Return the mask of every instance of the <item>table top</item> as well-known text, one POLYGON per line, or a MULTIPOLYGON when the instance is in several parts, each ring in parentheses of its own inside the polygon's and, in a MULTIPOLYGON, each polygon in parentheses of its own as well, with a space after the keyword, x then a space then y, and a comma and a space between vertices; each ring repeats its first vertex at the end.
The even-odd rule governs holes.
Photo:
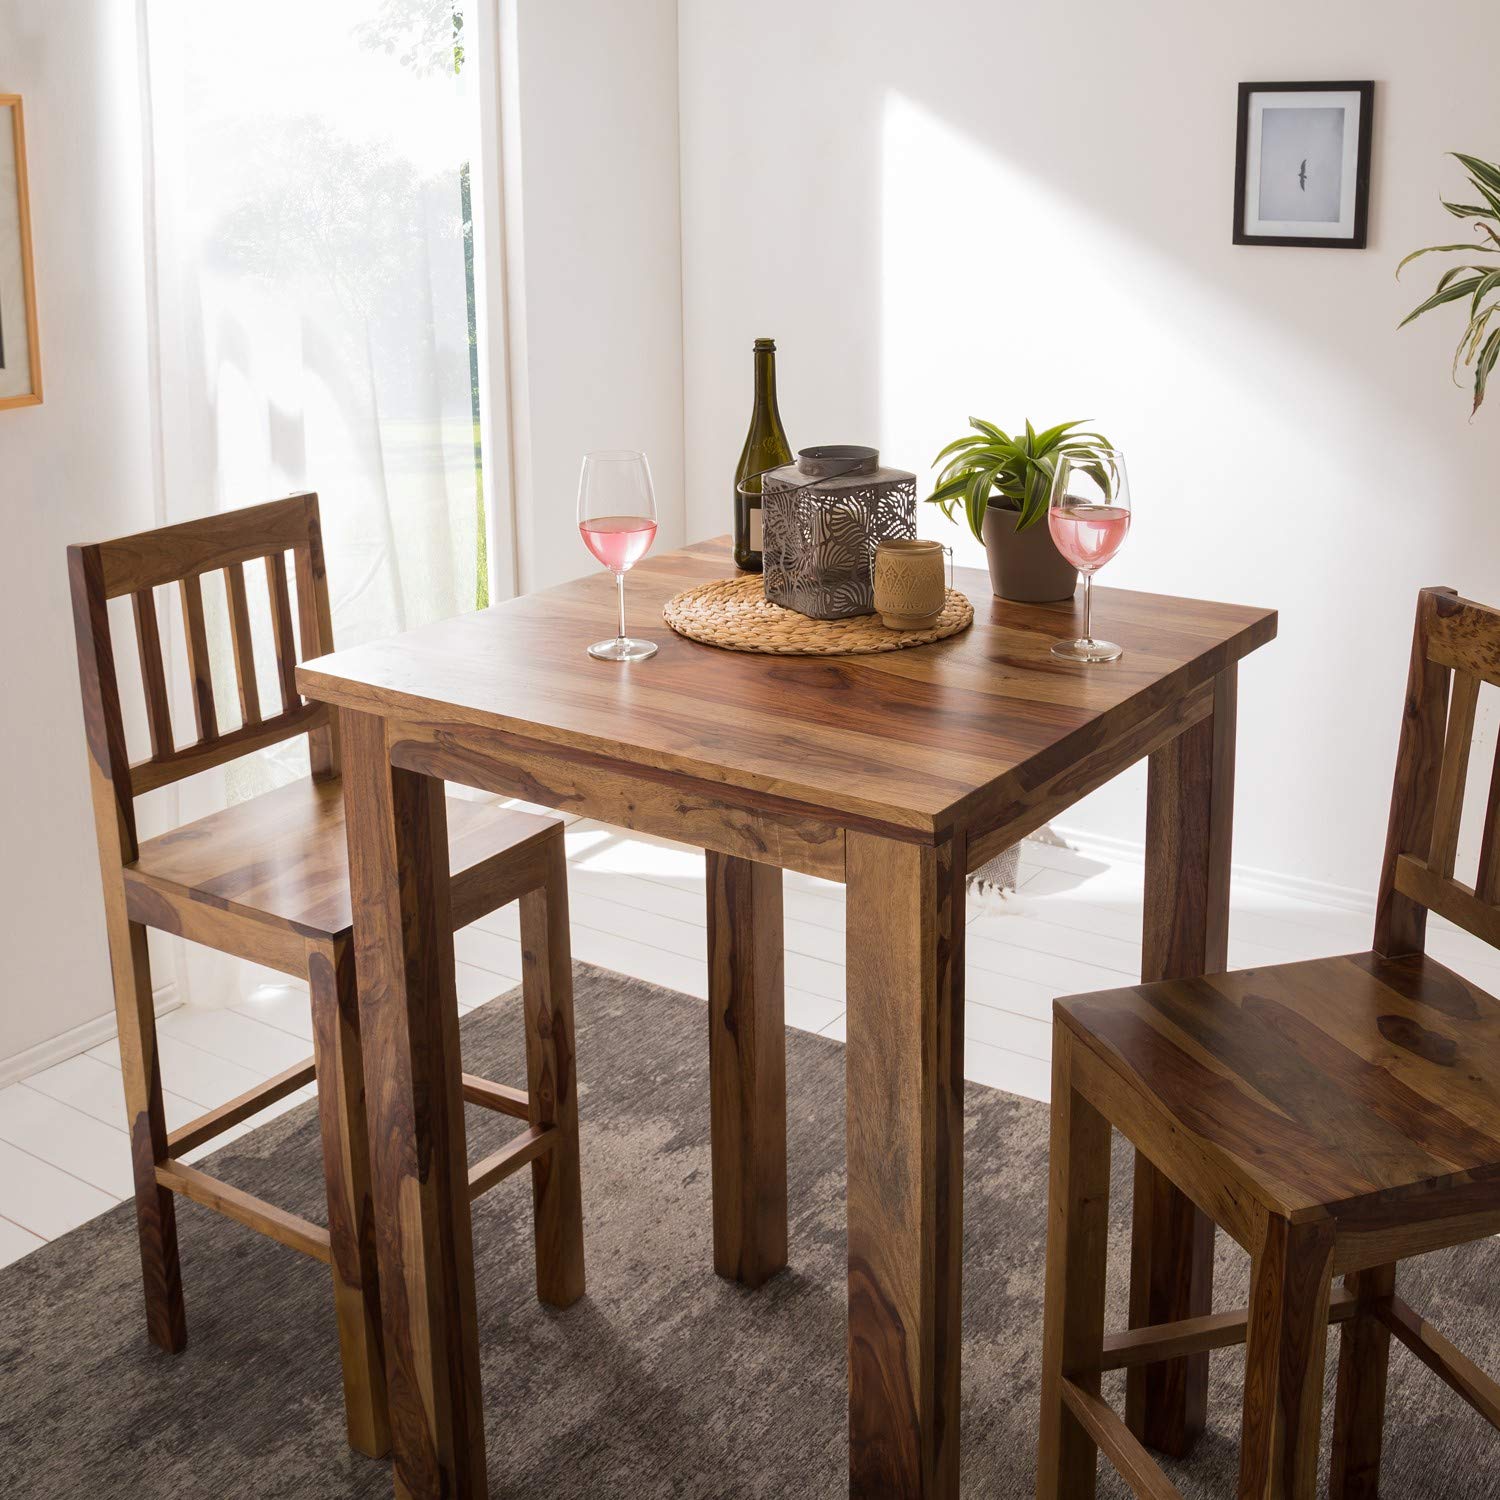
POLYGON ((1276 611, 1098 587, 1094 591, 1094 631, 1125 648, 1114 664, 1073 664, 1050 655, 1052 641, 1082 634, 1082 599, 1047 605, 1019 605, 993 598, 986 574, 960 568, 955 581, 976 607, 973 627, 940 643, 870 656, 800 658, 728 652, 678 637, 662 622, 661 607, 675 592, 734 572, 727 538, 649 557, 627 577, 628 629, 661 647, 654 659, 625 665, 591 659, 585 648, 615 628, 614 581, 605 571, 473 613, 303 663, 298 688, 308 698, 404 720, 469 724, 579 751, 622 767, 650 767, 839 813, 924 831, 953 827, 1000 781, 1037 782, 1201 685, 1276 634, 1276 611))

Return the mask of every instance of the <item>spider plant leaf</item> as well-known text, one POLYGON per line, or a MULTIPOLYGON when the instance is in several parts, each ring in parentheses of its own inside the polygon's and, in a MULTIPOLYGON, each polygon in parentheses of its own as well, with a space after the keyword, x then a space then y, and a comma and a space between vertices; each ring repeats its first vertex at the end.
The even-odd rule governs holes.
POLYGON ((1025 452, 1029 457, 1037 452, 1037 435, 1031 422, 1028 418, 1025 422, 1026 439, 1025 444, 1025 452))
POLYGON ((1110 474, 1103 464, 1095 463, 1089 463, 1080 466, 1099 485, 1103 498, 1106 503, 1113 499, 1113 486, 1110 474))
MULTIPOLYGON (((1474 275, 1470 279, 1462 281, 1453 281, 1445 285, 1441 282, 1437 291, 1411 311, 1397 327, 1404 327, 1422 314, 1438 306, 1472 294, 1482 279, 1482 275, 1474 275)), ((1460 271, 1467 268, 1455 268, 1460 271)))
POLYGON ((1009 455, 1002 453, 998 454, 988 450, 971 450, 952 459, 939 476, 939 484, 945 483, 951 479, 970 478, 976 470, 983 469, 993 472, 1005 469, 1010 463, 1009 455))
POLYGON ((1051 474, 1045 463, 1036 463, 1029 466, 1025 495, 1016 529, 1018 533, 1033 526, 1046 511, 1051 490, 1051 474))
POLYGON ((1463 165, 1477 187, 1500 193, 1500 167, 1468 154, 1454 151, 1451 155, 1463 165))
POLYGON ((1471 308, 1471 319, 1478 316, 1482 299, 1500 283, 1500 271, 1490 271, 1484 275, 1474 293, 1471 308))
POLYGON ((971 532, 978 541, 983 542, 982 524, 990 488, 990 475, 980 472, 974 476, 966 496, 966 513, 971 532))
POLYGON ((935 467, 951 454, 985 444, 986 440, 980 435, 965 435, 949 443, 935 456, 931 464, 935 467))
POLYGON ((1488 268, 1466 265, 1450 266, 1439 278, 1435 286, 1434 291, 1440 291, 1453 282, 1455 278, 1467 272, 1477 276, 1483 276, 1488 268))
POLYGON ((1489 374, 1500 355, 1500 329, 1490 334, 1478 359, 1475 370, 1474 398, 1471 416, 1477 412, 1484 399, 1489 374))
POLYGON ((1454 382, 1458 384, 1458 368, 1461 363, 1471 366, 1482 344, 1487 326, 1494 314, 1500 311, 1500 303, 1493 303, 1469 321, 1457 346, 1452 363, 1451 371, 1454 382))
POLYGON ((1084 418, 1055 425, 1036 435, 1037 450, 1043 453, 1050 452, 1064 435, 1081 426, 1084 418))
POLYGON ((970 416, 968 420, 972 427, 995 442, 1007 445, 1012 441, 1006 433, 993 424, 978 418, 970 416))
POLYGON ((1470 183, 1488 205, 1491 214, 1500 214, 1500 173, 1500 169, 1475 157, 1454 153, 1470 173, 1470 183))
POLYGON ((1468 242, 1466 243, 1428 246, 1410 253, 1399 262, 1396 272, 1398 279, 1402 270, 1407 264, 1424 255, 1431 253, 1462 252, 1469 251, 1492 254, 1500 252, 1500 242, 1495 248, 1481 243, 1468 242))
POLYGON ((1458 203, 1447 200, 1440 200, 1444 208, 1456 217, 1462 218, 1485 217, 1490 212, 1486 207, 1458 203))
POLYGON ((961 495, 968 487, 970 480, 966 477, 953 479, 936 487, 927 498, 927 503, 947 504, 961 495))

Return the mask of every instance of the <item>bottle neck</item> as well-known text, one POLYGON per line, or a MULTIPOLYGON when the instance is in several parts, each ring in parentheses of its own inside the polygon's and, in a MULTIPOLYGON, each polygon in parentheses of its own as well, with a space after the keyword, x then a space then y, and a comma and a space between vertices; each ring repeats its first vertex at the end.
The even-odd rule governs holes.
POLYGON ((757 412, 763 411, 769 415, 777 415, 775 350, 757 350, 754 355, 754 399, 757 412))

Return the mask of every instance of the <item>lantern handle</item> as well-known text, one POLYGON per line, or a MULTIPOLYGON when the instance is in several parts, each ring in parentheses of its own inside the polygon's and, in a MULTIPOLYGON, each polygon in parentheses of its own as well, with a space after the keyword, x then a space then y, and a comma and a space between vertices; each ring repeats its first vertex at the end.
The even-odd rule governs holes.
MULTIPOLYGON (((815 486, 831 478, 837 478, 855 471, 868 460, 862 456, 843 460, 847 466, 836 473, 819 475, 811 477, 803 484, 787 483, 783 489, 795 491, 815 486)), ((761 479, 766 475, 790 466, 784 463, 774 465, 747 475, 735 485, 737 492, 747 496, 753 493, 764 493, 763 489, 758 492, 746 488, 752 480, 761 479)), ((832 463, 840 460, 827 460, 832 463)), ((784 492, 779 489, 776 493, 784 492)))

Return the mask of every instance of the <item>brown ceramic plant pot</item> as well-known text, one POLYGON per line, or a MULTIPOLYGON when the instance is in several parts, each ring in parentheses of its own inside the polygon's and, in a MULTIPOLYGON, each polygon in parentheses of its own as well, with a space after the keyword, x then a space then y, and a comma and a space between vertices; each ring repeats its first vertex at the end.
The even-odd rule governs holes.
POLYGON ((1017 533, 1018 512, 989 504, 984 513, 982 528, 993 593, 1004 600, 1030 603, 1053 602, 1071 598, 1077 585, 1077 571, 1057 550, 1044 516, 1024 531, 1017 533))

